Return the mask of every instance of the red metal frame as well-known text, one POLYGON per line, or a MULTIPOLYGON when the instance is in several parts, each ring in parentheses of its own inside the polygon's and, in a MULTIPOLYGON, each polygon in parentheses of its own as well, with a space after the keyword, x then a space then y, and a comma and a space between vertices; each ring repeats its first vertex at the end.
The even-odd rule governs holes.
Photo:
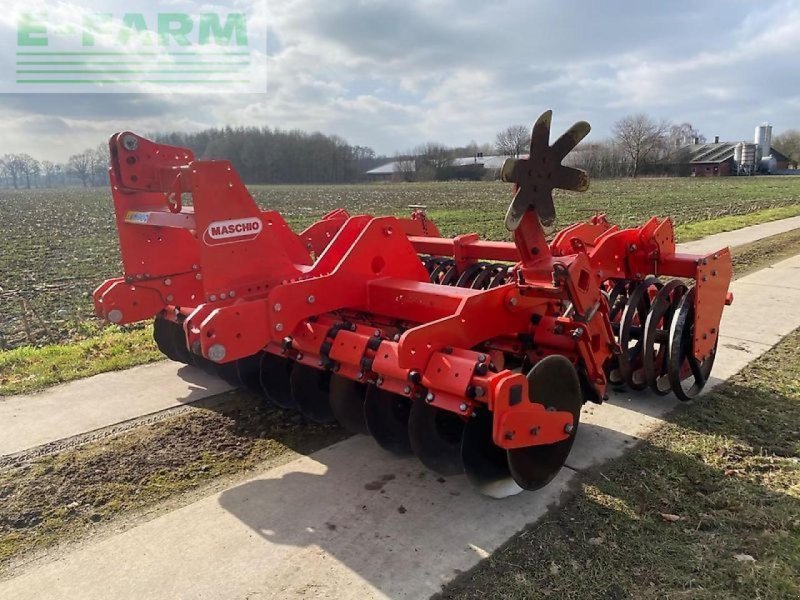
POLYGON ((128 132, 112 136, 110 174, 125 275, 102 283, 94 292, 96 314, 114 323, 131 323, 161 314, 181 314, 188 347, 207 358, 226 363, 263 351, 286 355, 317 369, 334 365, 340 375, 375 385, 467 417, 481 405, 494 412, 494 443, 506 449, 563 441, 573 416, 567 411, 546 411, 541 403, 512 401, 529 395, 526 376, 503 367, 504 352, 536 360, 549 354, 563 354, 582 370, 597 399, 606 397, 605 363, 617 349, 602 284, 612 279, 642 280, 650 274, 696 279, 694 355, 702 360, 714 349, 732 270, 728 249, 702 256, 676 253, 671 220, 653 218, 641 227, 621 230, 599 215, 563 230, 548 244, 535 212, 527 212, 516 229, 513 242, 482 241, 473 233, 445 239, 420 209, 408 219, 350 214, 339 208, 296 235, 277 211, 260 210, 228 161, 196 161, 189 150, 156 144, 128 132), (511 282, 484 291, 431 284, 419 254, 454 258, 459 273, 480 260, 513 262, 511 282), (535 340, 535 349, 520 342, 521 335, 535 340), (332 325, 350 322, 329 338, 332 325), (567 304, 575 310, 564 317, 567 304), (369 342, 378 333, 380 344, 369 342))

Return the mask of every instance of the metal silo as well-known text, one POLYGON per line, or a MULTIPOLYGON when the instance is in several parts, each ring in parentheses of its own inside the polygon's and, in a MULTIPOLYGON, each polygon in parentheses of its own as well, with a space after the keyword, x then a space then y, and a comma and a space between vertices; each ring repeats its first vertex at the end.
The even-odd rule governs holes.
POLYGON ((756 162, 757 144, 753 143, 742 142, 741 145, 742 146, 741 163, 744 166, 748 166, 752 167, 756 162))
POLYGON ((767 123, 763 123, 755 128, 754 141, 758 148, 756 158, 759 160, 770 155, 771 153, 771 142, 772 126, 767 123))
POLYGON ((754 173, 756 164, 757 145, 755 143, 739 142, 734 149, 734 158, 738 174, 750 175, 754 173))

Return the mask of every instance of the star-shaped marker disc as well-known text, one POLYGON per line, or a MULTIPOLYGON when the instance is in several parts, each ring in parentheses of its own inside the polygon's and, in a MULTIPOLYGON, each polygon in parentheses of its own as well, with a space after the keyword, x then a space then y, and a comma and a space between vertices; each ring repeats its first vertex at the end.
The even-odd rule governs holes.
POLYGON ((576 191, 585 191, 589 185, 589 177, 585 171, 562 165, 562 160, 591 130, 589 123, 583 121, 573 124, 551 147, 549 143, 552 111, 548 110, 539 117, 533 127, 530 148, 529 159, 506 159, 501 170, 501 180, 517 184, 514 197, 506 215, 505 224, 509 231, 515 231, 527 210, 534 210, 543 226, 551 226, 555 219, 555 210, 552 194, 554 188, 576 191))

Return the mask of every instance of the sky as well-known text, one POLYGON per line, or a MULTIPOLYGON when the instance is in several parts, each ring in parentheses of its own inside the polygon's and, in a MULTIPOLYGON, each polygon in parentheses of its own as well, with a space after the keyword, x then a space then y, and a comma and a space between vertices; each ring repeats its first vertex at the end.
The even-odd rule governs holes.
MULTIPOLYGON (((257 12, 249 26, 264 43, 252 46, 253 62, 267 73, 265 94, 216 87, 214 92, 109 94, 0 94, 0 154, 23 151, 42 159, 61 161, 86 147, 96 146, 117 131, 198 130, 209 126, 240 125, 321 131, 391 156, 431 140, 450 145, 492 142, 498 130, 515 123, 531 124, 544 109, 554 109, 553 131, 563 130, 576 120, 588 120, 594 127, 588 141, 610 137, 614 121, 630 113, 644 112, 655 118, 691 123, 710 139, 717 134, 724 140, 752 139, 755 126, 767 120, 774 125, 774 134, 800 125, 800 2, 736 0, 698 2, 487 0, 270 0, 262 13, 263 0, 219 0, 233 8, 257 12)), ((10 35, 16 24, 0 14, 0 38, 10 35)), ((7 0, 3 3, 30 6, 40 0, 7 0)), ((11 45, 0 45, 0 52, 13 61, 11 45)), ((50 0, 48 6, 69 6, 69 0, 50 0)), ((158 5, 163 8, 179 0, 161 0, 158 5)))

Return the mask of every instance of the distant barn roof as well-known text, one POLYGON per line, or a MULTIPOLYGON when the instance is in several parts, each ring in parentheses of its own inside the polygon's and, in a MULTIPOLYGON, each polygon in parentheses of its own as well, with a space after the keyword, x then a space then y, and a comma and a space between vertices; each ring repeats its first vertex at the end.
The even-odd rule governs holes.
MULTIPOLYGON (((510 156, 506 155, 491 155, 487 156, 455 158, 450 163, 451 166, 461 167, 476 164, 480 164, 486 169, 501 169, 503 162, 510 156)), ((528 155, 521 155, 520 158, 526 158, 528 155)))
MULTIPOLYGON (((505 160, 510 156, 502 155, 492 155, 488 156, 474 156, 457 158, 451 159, 448 163, 449 166, 458 167, 464 167, 472 165, 482 165, 484 169, 491 170, 499 170, 505 160)), ((366 172, 367 175, 386 175, 395 173, 401 171, 414 171, 414 159, 409 159, 406 161, 394 161, 381 165, 366 172), (404 168, 400 167, 401 163, 404 164, 404 168)), ((522 158, 527 158, 527 153, 519 157, 522 158)))
MULTIPOLYGON (((721 163, 733 159, 735 148, 739 142, 721 142, 717 143, 691 144, 683 147, 677 152, 681 156, 688 156, 688 160, 685 159, 680 162, 699 163, 721 163)), ((785 161, 789 160, 788 158, 773 147, 770 148, 771 155, 778 161, 785 161)))
POLYGON ((681 152, 689 155, 688 163, 720 163, 732 159, 734 155, 735 147, 738 142, 731 143, 729 142, 722 142, 718 143, 692 144, 682 148, 681 152))
POLYGON ((402 171, 405 172, 411 172, 415 171, 415 165, 413 160, 409 160, 407 161, 394 161, 381 165, 366 172, 367 175, 387 175, 397 173, 402 171))

